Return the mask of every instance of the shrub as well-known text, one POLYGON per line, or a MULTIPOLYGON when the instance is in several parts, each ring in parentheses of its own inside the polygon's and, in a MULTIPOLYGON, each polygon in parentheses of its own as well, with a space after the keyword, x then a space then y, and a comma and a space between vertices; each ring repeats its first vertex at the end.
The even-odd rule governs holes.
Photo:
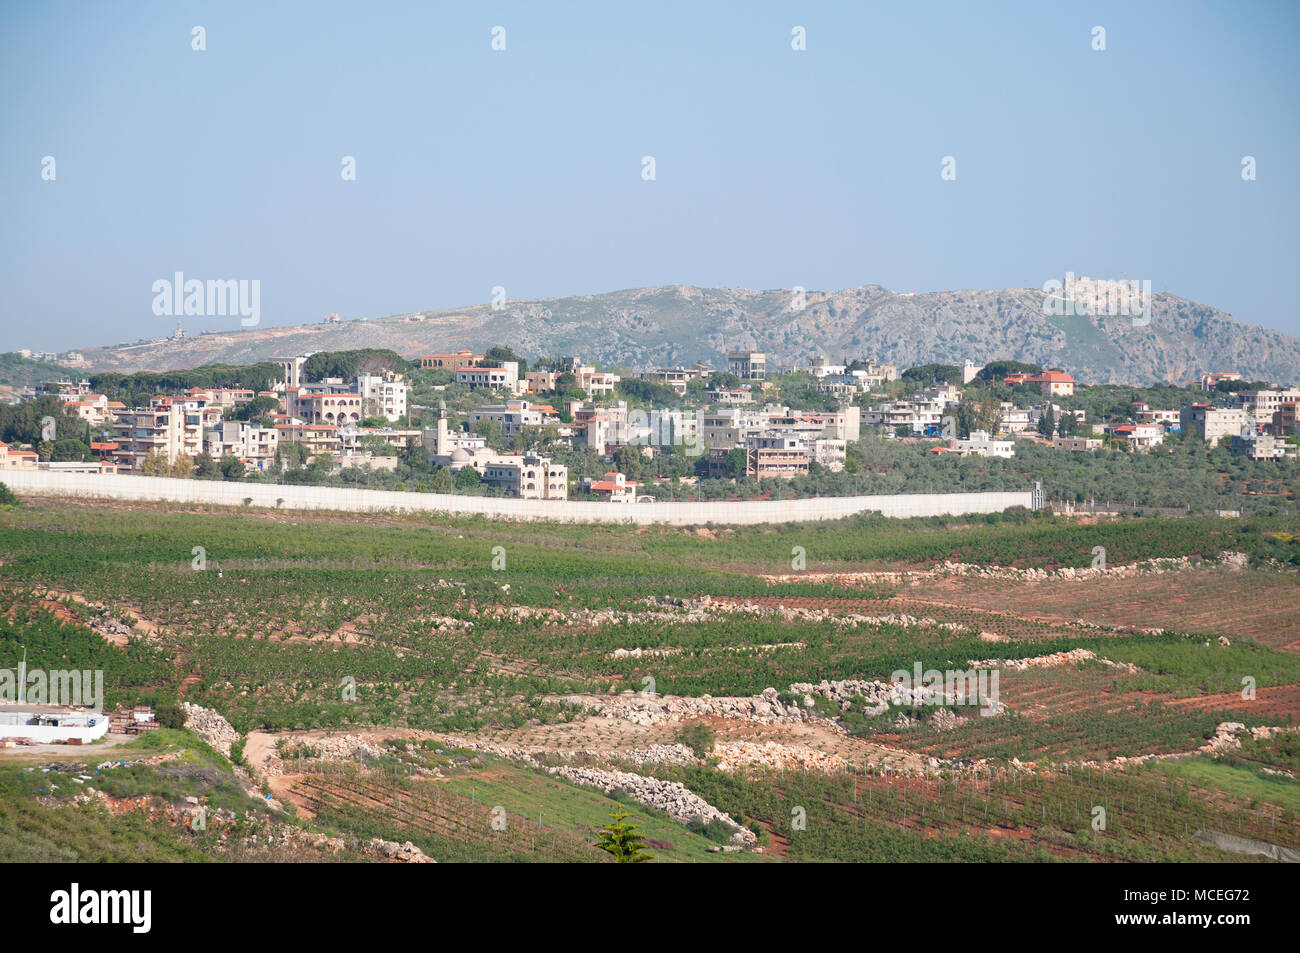
POLYGON ((691 749, 697 758, 703 759, 711 753, 716 739, 716 732, 708 725, 701 723, 697 723, 681 727, 675 736, 675 740, 691 749))

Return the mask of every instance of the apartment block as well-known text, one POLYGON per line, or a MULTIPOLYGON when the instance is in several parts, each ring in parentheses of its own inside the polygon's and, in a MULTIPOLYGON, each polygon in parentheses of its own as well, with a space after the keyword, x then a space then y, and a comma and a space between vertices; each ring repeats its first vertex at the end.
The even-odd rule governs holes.
POLYGON ((227 455, 233 455, 244 461, 247 469, 251 471, 265 470, 274 463, 279 443, 279 431, 274 427, 266 428, 239 421, 224 421, 205 433, 204 450, 212 456, 218 458, 227 455))
POLYGON ((712 368, 702 363, 698 363, 690 368, 657 369, 644 372, 639 375, 641 379, 663 384, 671 387, 679 394, 685 394, 690 381, 712 375, 712 368))
POLYGON ((744 380, 762 380, 766 374, 766 357, 764 353, 755 351, 733 351, 727 353, 728 371, 744 380))
POLYGON ((334 454, 340 451, 339 427, 327 424, 303 424, 287 423, 275 425, 279 443, 297 443, 305 446, 309 457, 325 454, 334 454))
POLYGON ((1296 456, 1297 448, 1280 437, 1265 433, 1235 434, 1231 439, 1231 451, 1235 454, 1243 455, 1253 460, 1272 460, 1276 461, 1296 456))
POLYGON ((119 414, 114 423, 115 438, 118 448, 113 454, 115 463, 123 470, 139 470, 146 457, 153 451, 159 452, 169 464, 174 464, 181 455, 196 456, 202 452, 202 416, 198 409, 172 398, 154 398, 152 409, 125 411, 119 414))
POLYGON ((1180 426, 1182 431, 1190 433, 1195 432, 1208 444, 1215 445, 1224 437, 1230 437, 1241 434, 1244 428, 1254 426, 1254 417, 1244 408, 1222 408, 1207 404, 1193 404, 1180 410, 1180 426))
POLYGON ((544 421, 543 413, 526 400, 512 400, 504 404, 486 405, 469 412, 469 420, 472 430, 480 422, 486 420, 495 421, 499 426, 504 437, 522 433, 526 427, 540 427, 544 421))
POLYGON ((363 400, 359 393, 335 393, 301 389, 297 392, 290 411, 292 415, 310 423, 342 426, 359 422, 364 417, 363 400))
POLYGON ((492 459, 485 461, 481 474, 483 481, 489 485, 525 499, 567 499, 568 483, 567 467, 553 462, 550 458, 531 453, 516 455, 493 455, 492 459))
POLYGON ((381 416, 390 422, 397 422, 407 414, 407 385, 399 375, 391 373, 386 375, 361 374, 357 379, 357 389, 362 399, 364 416, 381 416))
POLYGON ((498 368, 478 367, 462 367, 456 370, 455 382, 472 388, 484 387, 508 391, 515 396, 520 396, 526 390, 526 383, 520 380, 518 374, 518 362, 503 362, 503 366, 498 368))
POLYGON ((1259 390, 1238 392, 1236 397, 1243 407, 1252 411, 1257 419, 1271 418, 1284 404, 1300 402, 1300 390, 1294 389, 1283 390, 1259 390))
POLYGON ((1282 403, 1275 412, 1271 422, 1271 429, 1274 434, 1280 436, 1300 434, 1300 421, 1297 410, 1300 403, 1292 401, 1282 403))
POLYGON ((768 433, 746 437, 745 447, 747 456, 746 475, 759 479, 776 478, 786 479, 808 474, 810 455, 804 441, 793 435, 768 433))

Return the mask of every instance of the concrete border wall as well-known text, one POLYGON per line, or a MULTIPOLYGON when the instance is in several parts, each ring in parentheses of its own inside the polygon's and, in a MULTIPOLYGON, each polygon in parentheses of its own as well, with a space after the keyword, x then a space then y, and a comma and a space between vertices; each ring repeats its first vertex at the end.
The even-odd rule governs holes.
POLYGON ((14 470, 0 473, 0 479, 18 494, 172 502, 241 506, 250 497, 253 506, 361 512, 374 511, 432 512, 523 520, 683 525, 784 523, 837 519, 875 510, 890 518, 999 512, 1014 506, 1031 507, 1031 491, 832 497, 778 501, 666 502, 632 504, 580 501, 553 501, 362 489, 211 481, 146 476, 85 474, 14 470))

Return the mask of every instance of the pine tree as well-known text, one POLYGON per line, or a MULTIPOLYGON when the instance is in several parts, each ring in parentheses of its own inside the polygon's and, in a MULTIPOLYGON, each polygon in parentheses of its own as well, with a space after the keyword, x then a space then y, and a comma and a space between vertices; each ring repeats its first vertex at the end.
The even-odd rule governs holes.
POLYGON ((639 832, 638 825, 625 823, 626 819, 631 816, 620 808, 608 815, 613 819, 612 823, 600 829, 599 848, 613 855, 618 863, 636 863, 650 861, 653 857, 644 847, 644 837, 639 832))

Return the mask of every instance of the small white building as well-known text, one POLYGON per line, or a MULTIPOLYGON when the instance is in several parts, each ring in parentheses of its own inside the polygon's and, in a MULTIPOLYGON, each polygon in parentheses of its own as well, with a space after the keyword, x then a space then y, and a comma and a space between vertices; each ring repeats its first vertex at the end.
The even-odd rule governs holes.
POLYGON ((108 715, 88 710, 74 710, 31 708, 2 708, 0 712, 0 740, 8 739, 42 744, 65 743, 83 744, 103 738, 110 728, 108 715))
POLYGON ((953 440, 950 445, 951 450, 966 455, 988 456, 1008 458, 1014 457, 1013 441, 994 440, 986 431, 975 430, 970 432, 969 438, 965 440, 953 440))

